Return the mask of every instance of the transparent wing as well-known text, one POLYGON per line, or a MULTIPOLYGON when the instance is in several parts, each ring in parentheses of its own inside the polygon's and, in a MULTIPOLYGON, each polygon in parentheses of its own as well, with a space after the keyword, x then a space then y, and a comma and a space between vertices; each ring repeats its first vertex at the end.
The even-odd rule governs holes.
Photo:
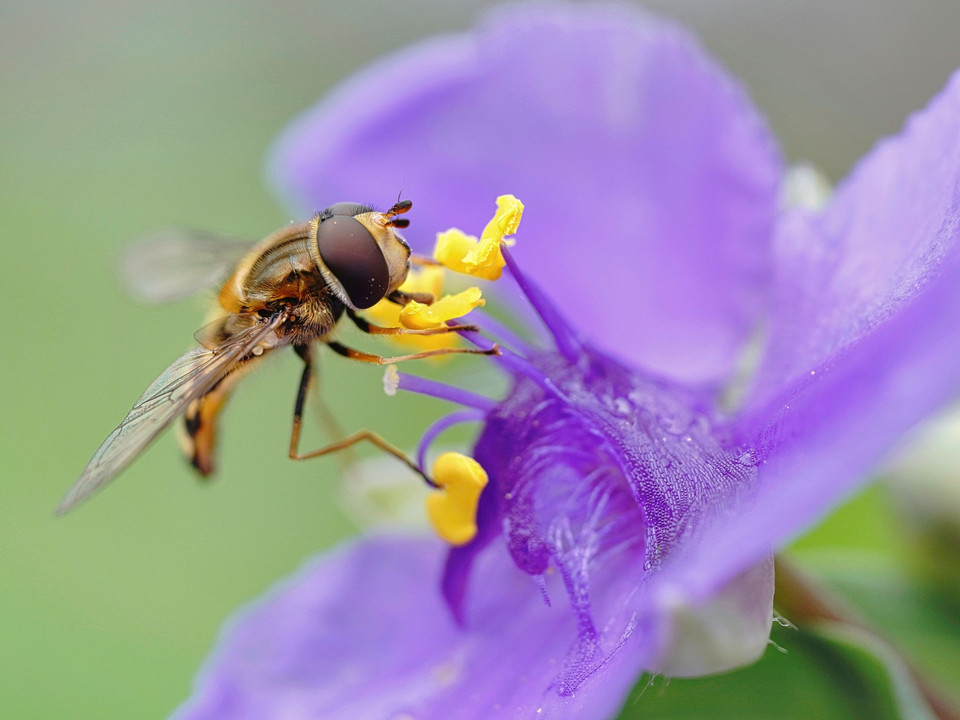
POLYGON ((128 247, 120 258, 120 271, 122 283, 129 294, 140 300, 153 303, 164 303, 185 297, 223 282, 239 261, 255 245, 251 241, 216 234, 177 228, 167 228, 145 236, 128 247))
POLYGON ((238 334, 215 350, 200 347, 191 350, 179 358, 151 384, 121 423, 105 440, 57 507, 57 514, 65 513, 116 476, 153 440, 175 419, 181 415, 192 401, 207 393, 231 371, 237 362, 249 355, 263 342, 272 345, 276 339, 276 331, 287 316, 283 314, 278 314, 238 334))

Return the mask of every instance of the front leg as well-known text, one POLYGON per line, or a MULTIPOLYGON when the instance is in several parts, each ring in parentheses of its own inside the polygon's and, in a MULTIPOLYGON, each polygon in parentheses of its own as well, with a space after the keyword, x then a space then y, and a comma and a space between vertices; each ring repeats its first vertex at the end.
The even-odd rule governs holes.
POLYGON ((372 324, 351 309, 347 307, 346 312, 348 316, 362 332, 373 335, 437 335, 452 332, 479 332, 478 328, 473 325, 446 325, 434 328, 418 329, 413 329, 402 327, 385 327, 372 324))
POLYGON ((399 290, 395 290, 387 295, 385 299, 396 304, 403 306, 412 301, 431 306, 436 299, 433 294, 429 293, 416 292, 410 293, 399 290))
POLYGON ((440 348, 399 356, 385 357, 356 350, 335 341, 327 341, 326 345, 335 352, 347 358, 382 366, 412 360, 451 354, 502 355, 499 346, 495 344, 490 349, 458 348, 440 348))

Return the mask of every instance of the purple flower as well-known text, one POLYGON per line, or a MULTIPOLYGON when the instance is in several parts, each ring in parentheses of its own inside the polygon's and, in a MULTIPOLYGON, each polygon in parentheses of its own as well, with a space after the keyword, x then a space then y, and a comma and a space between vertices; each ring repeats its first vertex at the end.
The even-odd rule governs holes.
MULTIPOLYGON (((484 421, 474 453, 491 477, 481 499, 476 540, 451 552, 438 541, 373 536, 319 559, 230 624, 180 718, 575 718, 610 718, 643 670, 682 674, 713 672, 750 661, 763 652, 772 616, 772 551, 856 489, 896 439, 960 390, 960 78, 860 163, 822 212, 779 208, 783 168, 771 135, 745 95, 681 29, 623 6, 532 6, 500 12, 471 34, 438 38, 391 57, 355 78, 293 127, 282 141, 273 169, 284 191, 305 212, 343 198, 395 197, 400 188, 414 201, 422 251, 438 229, 482 227, 497 194, 513 192, 528 206, 509 265, 523 292, 508 298, 519 313, 542 318, 550 338, 535 348, 504 338, 509 390, 496 404, 452 391, 447 397, 475 408, 452 417, 484 421), (729 400, 746 347, 763 347, 738 401, 729 400)), ((404 375, 400 388, 426 388, 404 375)))

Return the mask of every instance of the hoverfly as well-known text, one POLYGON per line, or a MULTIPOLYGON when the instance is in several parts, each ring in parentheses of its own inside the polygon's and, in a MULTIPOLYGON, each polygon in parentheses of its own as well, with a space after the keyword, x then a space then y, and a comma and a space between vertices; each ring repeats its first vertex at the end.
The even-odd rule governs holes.
POLYGON ((253 246, 234 240, 215 243, 209 235, 169 234, 144 247, 132 267, 140 294, 155 300, 170 300, 189 295, 207 285, 222 280, 214 318, 194 336, 200 345, 181 356, 150 385, 118 427, 107 437, 58 506, 58 515, 66 512, 118 475, 172 422, 183 415, 188 459, 203 477, 212 473, 218 414, 240 378, 271 352, 290 344, 304 363, 294 410, 289 455, 293 460, 317 457, 366 440, 401 459, 422 475, 422 471, 406 455, 370 431, 360 431, 311 453, 299 453, 302 411, 312 377, 313 347, 318 341, 346 358, 381 364, 450 353, 496 354, 497 350, 445 348, 386 358, 347 347, 329 337, 344 315, 367 334, 428 334, 477 329, 471 326, 452 325, 422 330, 378 327, 357 315, 382 299, 403 305, 412 300, 430 303, 433 296, 401 292, 412 262, 431 262, 415 255, 398 231, 410 222, 401 216, 413 207, 411 201, 400 200, 384 214, 364 205, 345 203, 333 204, 308 221, 284 227, 253 246), (195 257, 196 266, 193 272, 176 273, 171 257, 183 260, 195 257))

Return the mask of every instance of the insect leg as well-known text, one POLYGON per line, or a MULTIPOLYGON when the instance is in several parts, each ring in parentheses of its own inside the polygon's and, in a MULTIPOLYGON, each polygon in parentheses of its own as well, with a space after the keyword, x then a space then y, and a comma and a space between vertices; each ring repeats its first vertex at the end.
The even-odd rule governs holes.
POLYGON ((415 254, 411 254, 410 259, 411 264, 419 266, 440 266, 443 264, 431 257, 415 254))
POLYGON ((433 483, 417 464, 400 449, 390 443, 376 433, 368 430, 361 430, 321 448, 300 455, 297 446, 299 442, 299 428, 297 428, 296 436, 291 438, 291 449, 290 458, 296 460, 307 460, 341 451, 363 441, 368 441, 383 451, 397 458, 433 486, 433 483))
MULTIPOLYGON (((306 345, 293 346, 295 351, 303 360, 305 364, 299 385, 298 392, 295 404, 289 454, 291 458, 297 459, 299 442, 302 426, 302 417, 306 399, 313 385, 314 379, 318 377, 314 369, 311 347, 306 345)), ((318 400, 319 419, 326 432, 336 437, 345 434, 336 419, 322 400, 318 400)))
POLYGON ((356 350, 334 341, 327 341, 327 346, 335 352, 347 358, 378 365, 387 365, 411 360, 420 359, 442 355, 457 354, 500 355, 499 346, 495 345, 489 349, 485 350, 470 348, 441 348, 393 357, 385 357, 356 350))
POLYGON ((312 359, 310 346, 296 346, 295 350, 304 361, 304 368, 301 378, 294 410, 293 425, 290 442, 289 457, 295 460, 311 459, 344 450, 364 440, 369 441, 377 447, 402 461, 415 472, 429 481, 418 465, 401 450, 372 431, 363 430, 341 439, 319 449, 303 454, 299 452, 303 408, 312 377, 312 359))
POLYGON ((369 322, 348 307, 346 311, 348 316, 362 332, 373 335, 432 335, 445 334, 451 332, 478 332, 478 328, 473 325, 446 325, 434 328, 420 329, 411 329, 403 327, 385 327, 376 325, 369 322))
MULTIPOLYGON (((289 458, 296 460, 310 459, 345 450, 362 441, 369 442, 385 452, 397 458, 419 475, 430 485, 435 485, 414 460, 376 433, 368 430, 361 430, 321 448, 304 454, 299 453, 299 445, 302 423, 302 411, 312 375, 312 359, 308 347, 297 346, 296 351, 304 360, 305 365, 301 380, 294 411, 294 418, 289 451, 289 458)), ((391 364, 404 361, 448 354, 473 354, 492 355, 499 354, 499 348, 495 346, 489 350, 450 348, 444 348, 388 358, 352 349, 337 342, 330 341, 326 344, 336 352, 348 358, 379 365, 391 364)))
POLYGON ((412 301, 416 301, 426 305, 432 305, 436 298, 430 293, 415 292, 410 293, 399 290, 395 290, 386 296, 387 300, 396 304, 403 306, 412 301))
POLYGON ((313 375, 311 348, 307 345, 296 345, 294 349, 304 362, 304 368, 302 373, 295 404, 289 450, 289 454, 291 458, 297 459, 299 441, 302 427, 302 415, 305 401, 313 375))

